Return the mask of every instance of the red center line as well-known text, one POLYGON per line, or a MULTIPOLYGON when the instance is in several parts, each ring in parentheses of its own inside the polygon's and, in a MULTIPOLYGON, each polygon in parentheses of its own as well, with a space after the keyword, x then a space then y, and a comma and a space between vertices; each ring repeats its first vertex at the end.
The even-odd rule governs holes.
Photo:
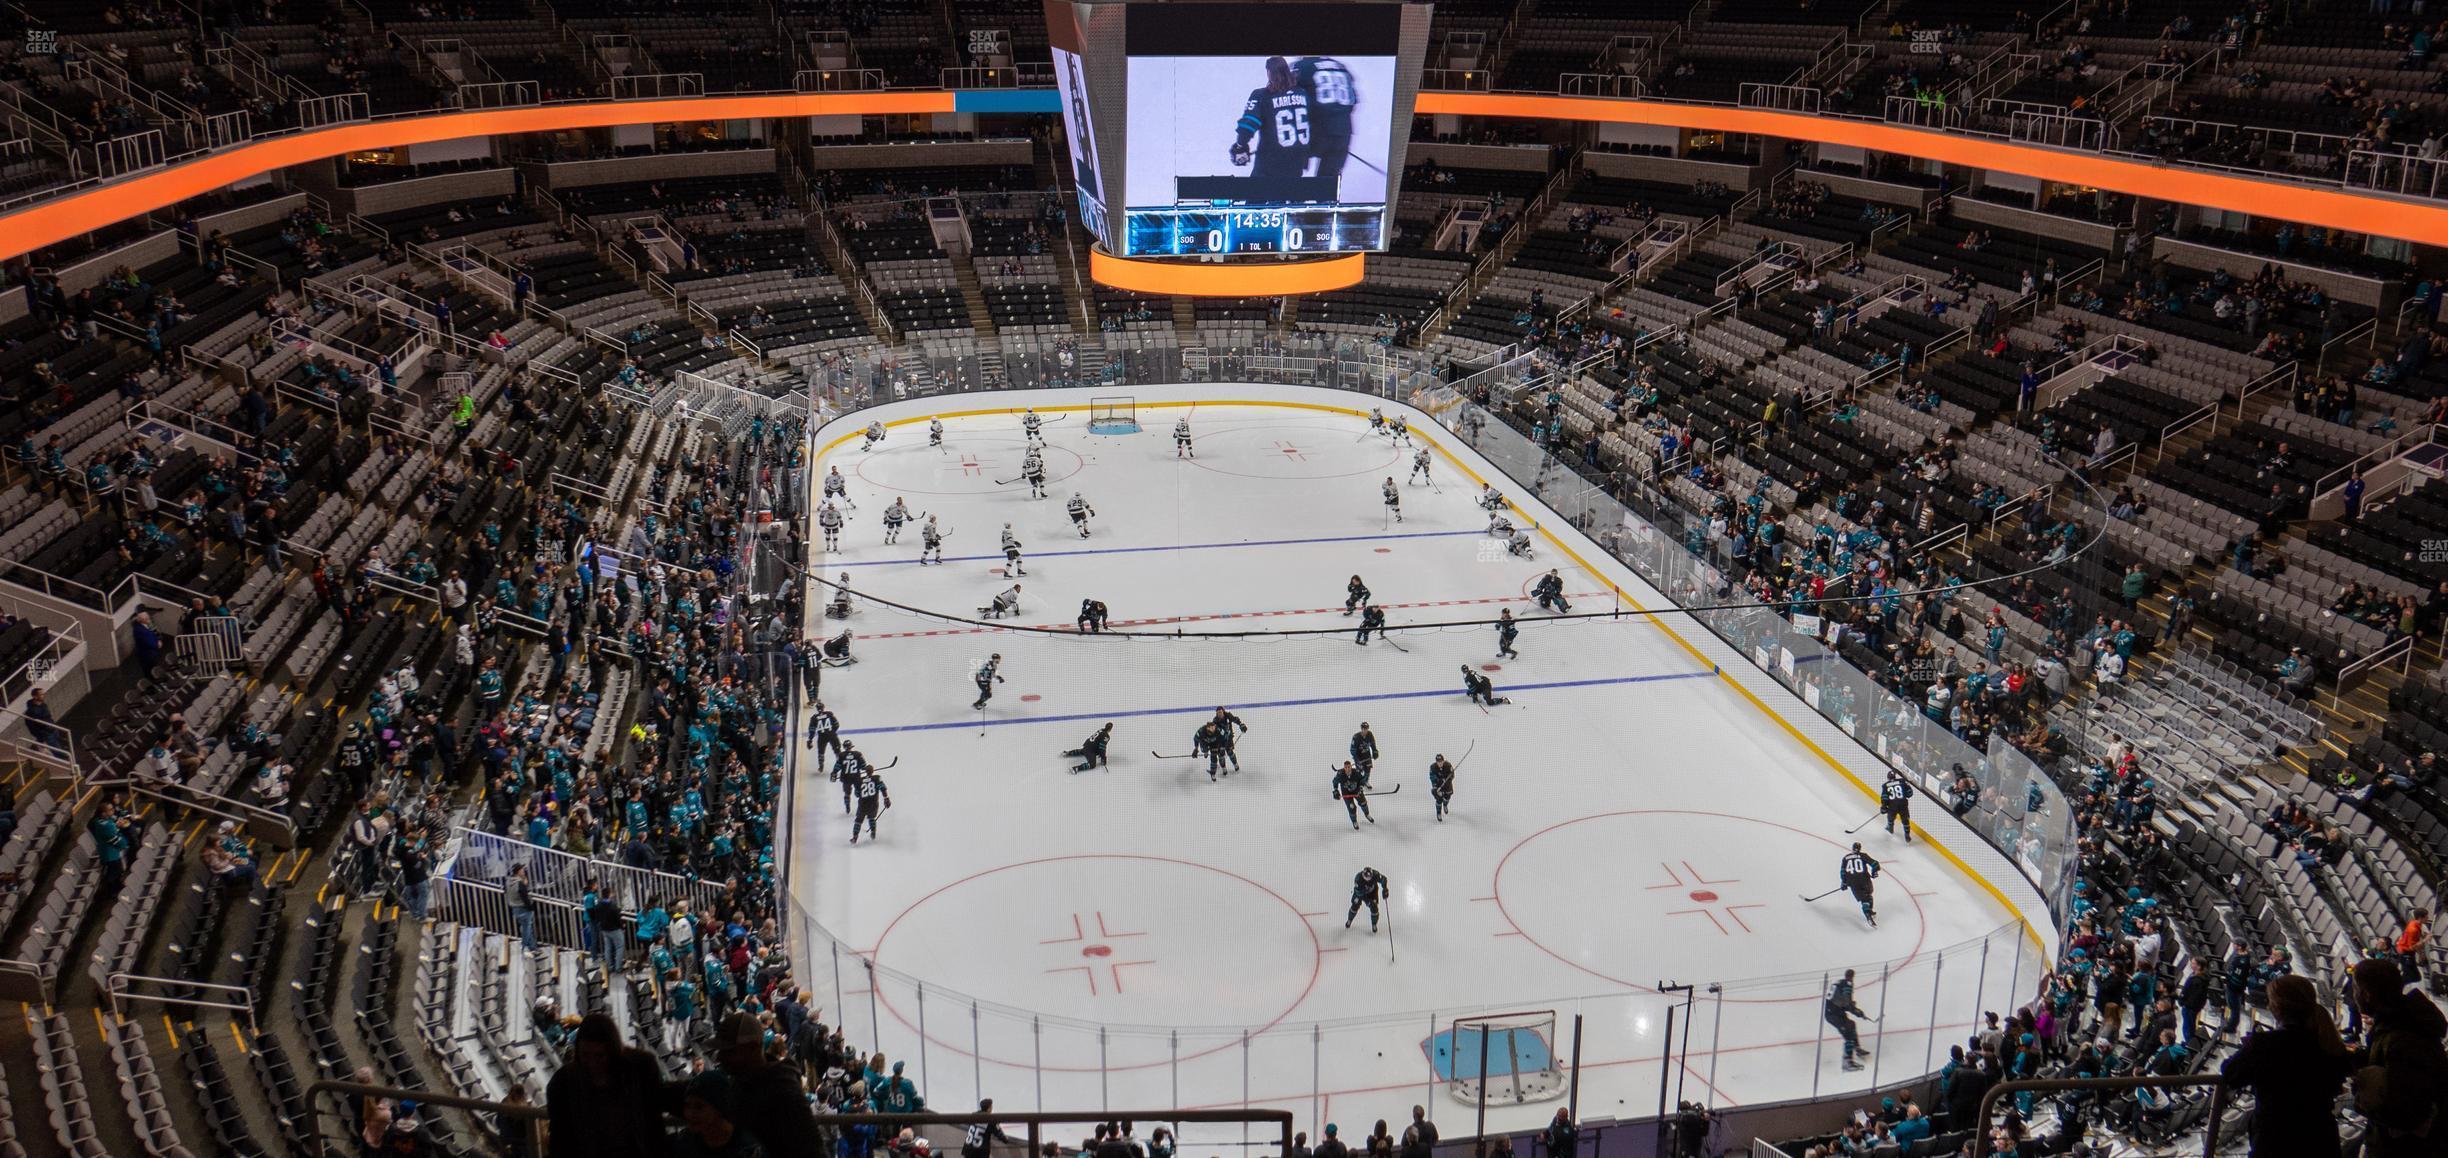
MULTIPOLYGON (((1344 610, 1338 607, 1210 614, 1128 620, 1108 620, 1108 626, 1119 628, 1181 624, 1221 620, 1327 614, 1344 610)), ((862 641, 933 637, 1008 631, 1018 628, 988 627, 960 627, 863 635, 858 637, 862 641)), ((1375 604, 1383 610, 1462 606, 1525 601, 1518 594, 1485 598, 1375 604)), ((1077 626, 1073 623, 1046 623, 1024 626, 1036 630, 1058 630, 1077 626)), ((1577 592, 1566 595, 1568 599, 1595 598, 1607 592, 1577 592)))

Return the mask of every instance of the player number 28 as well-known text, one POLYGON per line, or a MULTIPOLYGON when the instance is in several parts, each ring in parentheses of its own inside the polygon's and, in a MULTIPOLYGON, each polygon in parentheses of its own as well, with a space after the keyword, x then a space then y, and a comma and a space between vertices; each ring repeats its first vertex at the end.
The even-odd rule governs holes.
POLYGON ((1277 110, 1275 117, 1275 131, 1279 146, 1287 147, 1309 143, 1310 131, 1306 108, 1298 107, 1277 110))

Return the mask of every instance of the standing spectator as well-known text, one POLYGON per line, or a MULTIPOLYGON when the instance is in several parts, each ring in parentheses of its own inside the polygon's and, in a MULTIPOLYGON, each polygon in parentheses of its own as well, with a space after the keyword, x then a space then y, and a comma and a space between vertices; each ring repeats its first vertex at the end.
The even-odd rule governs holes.
POLYGON ((131 635, 135 657, 145 676, 152 677, 162 661, 164 637, 153 627, 150 610, 141 610, 134 616, 131 628, 131 635))
POLYGON ((794 1063, 772 1061, 767 1050, 765 1029, 754 1014, 739 1012, 726 1017, 716 1044, 718 1065, 736 1084, 739 1125, 761 1145, 768 1158, 821 1158, 822 1148, 799 1070, 794 1063))
POLYGON ((2439 1155, 2448 1143, 2448 1123, 2441 1120, 2448 1109, 2448 1053, 2443 1052, 2443 1035, 2448 1033, 2448 1018, 2425 996, 2406 993, 2401 973, 2393 961, 2375 958, 2358 963, 2352 972, 2355 1002, 2372 1024, 2354 1079, 2354 1105, 2366 1117, 2363 1158, 2410 1158, 2439 1155))
POLYGON ((531 956, 538 948, 535 930, 535 914, 527 869, 524 862, 514 864, 503 886, 503 895, 524 949, 531 956))
POLYGON ((2348 1069, 2348 1053, 2309 979, 2290 975, 2271 982, 2267 1000, 2278 1025, 2253 1031, 2221 1068, 2222 1082, 2231 1087, 2253 1091, 2257 1105, 2250 1128, 2252 1158, 2338 1158, 2340 1145, 2334 1105, 2348 1069))
POLYGON ((608 1015, 597 1013, 582 1019, 575 1034, 570 1060, 553 1076, 545 1089, 553 1154, 603 1158, 665 1158, 670 1152, 661 1120, 665 1113, 678 1108, 661 1078, 659 1066, 649 1054, 624 1046, 616 1022, 608 1015))
POLYGON ((103 888, 114 891, 124 880, 126 873, 125 860, 129 845, 124 829, 119 819, 117 804, 105 799, 97 807, 96 814, 87 828, 95 844, 98 863, 103 875, 103 888))
POLYGON ((1575 1158, 1577 1150, 1578 1128, 1571 1118, 1569 1108, 1560 1107, 1542 1135, 1549 1158, 1575 1158))
POLYGON ((2428 923, 2431 915, 2424 909, 2416 909, 2410 915, 2393 946, 2407 983, 2418 983, 2421 979, 2421 963, 2428 940, 2428 923))
POLYGON ((1437 1128, 1426 1118, 1423 1106, 1415 1104, 1412 1109, 1412 1121, 1403 1134, 1401 1144, 1402 1158, 1430 1158, 1439 1139, 1437 1128))
POLYGON ((2181 1028, 2184 1042, 2188 1047, 2198 1049, 2197 1038, 2200 1032, 2200 1016, 2209 1001, 2210 979, 2204 958, 2194 957, 2188 963, 2178 990, 2178 1006, 2182 1015, 2181 1028))

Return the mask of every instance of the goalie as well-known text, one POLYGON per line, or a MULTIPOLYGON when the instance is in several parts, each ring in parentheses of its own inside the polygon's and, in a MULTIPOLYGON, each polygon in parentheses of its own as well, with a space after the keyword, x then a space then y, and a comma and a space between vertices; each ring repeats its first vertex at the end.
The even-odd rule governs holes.
POLYGON ((827 605, 825 613, 829 618, 844 619, 849 617, 851 609, 850 574, 843 573, 834 595, 827 605))
POLYGON ((822 644, 822 663, 827 666, 844 667, 857 663, 851 649, 852 631, 845 630, 822 644))

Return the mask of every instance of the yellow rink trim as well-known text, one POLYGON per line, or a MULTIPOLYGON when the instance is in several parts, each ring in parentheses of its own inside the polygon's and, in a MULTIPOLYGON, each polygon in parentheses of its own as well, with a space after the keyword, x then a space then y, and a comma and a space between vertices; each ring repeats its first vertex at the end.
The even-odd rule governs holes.
MULTIPOLYGON (((1698 662, 1709 665, 1718 678, 1874 803, 1879 800, 1878 792, 1755 693, 1735 679, 1652 611, 1624 591, 1610 576, 1594 566, 1547 527, 1545 520, 1533 519, 1508 497, 1506 505, 1530 521, 1542 537, 1677 643, 1698 662)), ((1921 840, 2018 920, 2026 936, 2045 953, 2046 943, 2038 926, 1997 886, 1924 828, 1921 840)), ((1133 395, 1134 410, 1210 406, 1296 409, 1366 418, 1367 411, 1358 408, 1300 401, 1209 398, 1142 401, 1133 395)), ((1025 405, 949 411, 884 421, 887 429, 942 419, 993 416, 1018 416, 1032 409, 1042 415, 1091 410, 1092 404, 1031 407, 1025 405)), ((1411 428, 1411 434, 1436 450, 1457 471, 1482 487, 1490 484, 1444 444, 1423 431, 1444 429, 1433 422, 1411 428)), ((810 458, 811 477, 817 459, 864 435, 865 424, 861 424, 827 443, 810 458)), ((1425 415, 1424 411, 1397 399, 1383 400, 1425 415)), ((847 415, 835 421, 848 422, 855 416, 847 415)))

